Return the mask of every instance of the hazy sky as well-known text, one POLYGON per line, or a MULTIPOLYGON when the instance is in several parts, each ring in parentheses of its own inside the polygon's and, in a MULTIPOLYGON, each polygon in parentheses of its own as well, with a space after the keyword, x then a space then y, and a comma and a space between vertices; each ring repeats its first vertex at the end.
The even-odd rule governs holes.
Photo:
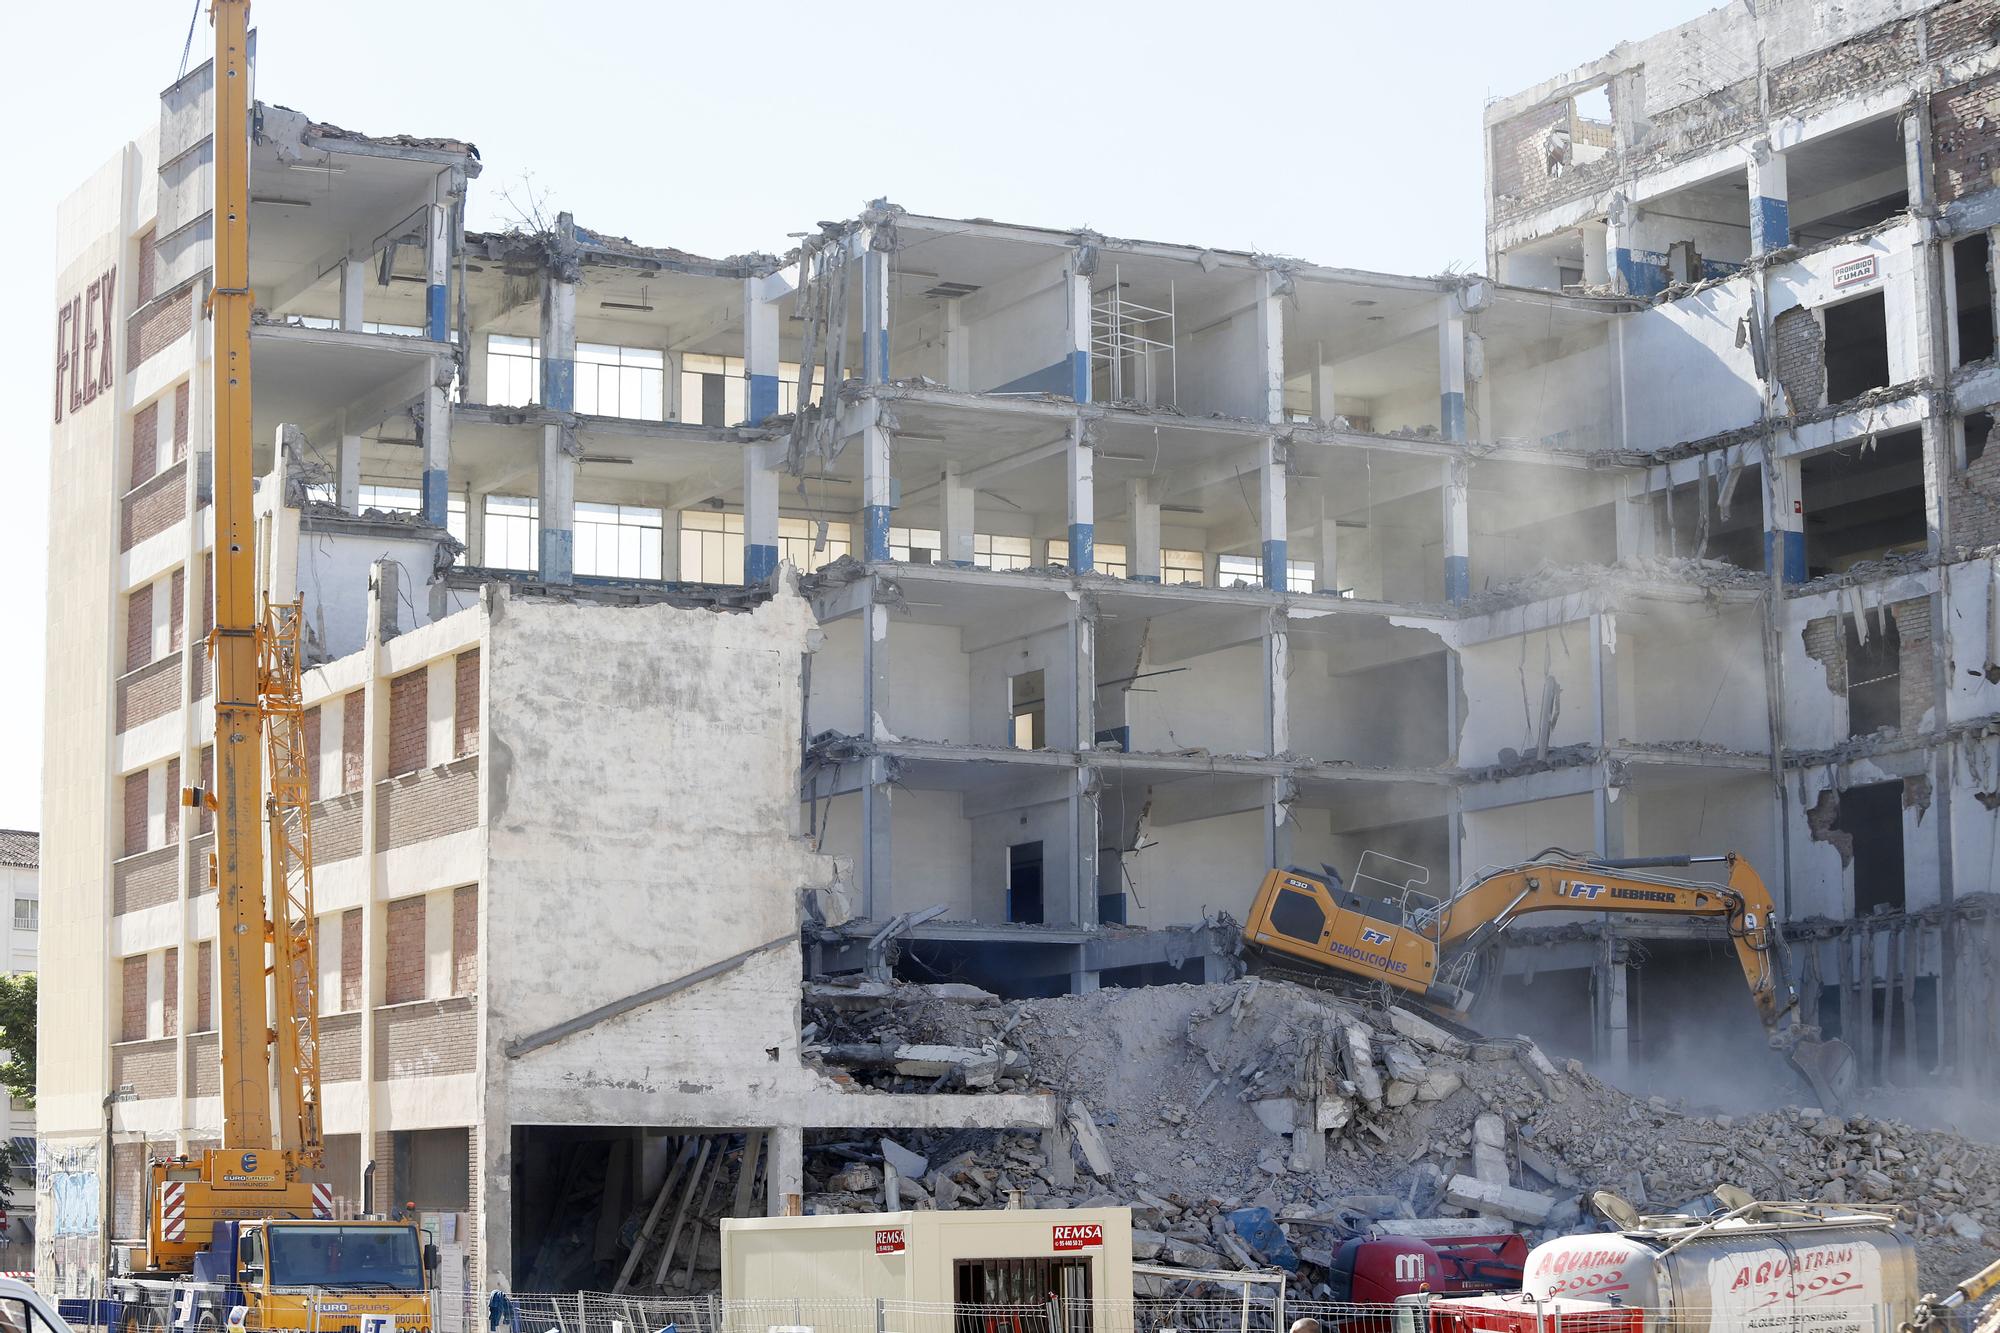
MULTIPOLYGON (((260 0, 251 16, 259 31, 258 96, 357 131, 461 137, 479 146, 486 169, 474 186, 469 225, 497 224, 501 190, 523 184, 596 230, 714 255, 787 249, 788 236, 883 197, 914 211, 1096 230, 1113 235, 1288 254, 1324 263, 1415 273, 1482 268, 1482 104, 1704 11, 1702 0, 1517 0, 1508 4, 1097 3, 728 5, 593 3, 260 0)), ((177 77, 193 5, 176 0, 93 0, 13 10, 9 75, 0 89, 12 181, 0 227, 13 274, 0 333, 0 390, 20 408, 4 487, 17 509, 0 527, 1 688, 14 706, 0 713, 0 826, 39 828, 47 458, 55 206, 89 172, 157 118, 157 92, 177 77)), ((189 63, 204 59, 211 39, 204 8, 189 63)))

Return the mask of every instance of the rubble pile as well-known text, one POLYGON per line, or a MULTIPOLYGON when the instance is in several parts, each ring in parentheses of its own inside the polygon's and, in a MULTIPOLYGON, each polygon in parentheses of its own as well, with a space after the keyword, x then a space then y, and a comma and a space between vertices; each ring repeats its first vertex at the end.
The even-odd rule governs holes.
MULTIPOLYGON (((1536 1239, 1604 1226, 1587 1207, 1590 1192, 1608 1188, 1647 1212, 1713 1212, 1715 1185, 1732 1183, 1763 1199, 1806 1199, 1901 1211, 1922 1252, 1927 1287, 1949 1286, 1990 1260, 2000 1239, 2000 1147, 1879 1117, 1795 1107, 1737 1118, 1617 1090, 1572 1061, 1554 1062, 1526 1038, 1468 1040, 1425 1018, 1266 978, 1220 985, 1151 987, 1006 1003, 971 986, 809 985, 807 1056, 857 1084, 886 1089, 1046 1091, 1056 1097, 1062 1123, 1050 1133, 938 1132, 858 1144, 826 1141, 808 1152, 809 1211, 879 1210, 892 1195, 903 1208, 1132 1205, 1142 1258, 1202 1269, 1265 1266, 1278 1234, 1309 1280, 1343 1238, 1373 1228, 1425 1235, 1427 1222, 1479 1217, 1536 1239)), ((1776 1102, 1787 1084, 1776 1056, 1768 1075, 1776 1102)))

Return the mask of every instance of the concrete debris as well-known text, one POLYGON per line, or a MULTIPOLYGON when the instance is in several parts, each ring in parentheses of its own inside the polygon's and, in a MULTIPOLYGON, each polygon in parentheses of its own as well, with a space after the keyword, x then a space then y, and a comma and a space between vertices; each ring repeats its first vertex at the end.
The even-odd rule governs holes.
MULTIPOLYGON (((1077 1206, 1094 1197, 1131 1205, 1153 1262, 1224 1270, 1241 1264, 1242 1236, 1221 1218, 1245 1208, 1267 1208, 1301 1254, 1303 1287, 1319 1283, 1313 1259, 1353 1233, 1435 1234, 1513 1226, 1538 1240, 1582 1226, 1589 1192, 1609 1188, 1643 1208, 1714 1210, 1714 1186, 1730 1182, 1764 1198, 1904 1207, 1917 1238, 1927 1287, 1949 1286, 1987 1261, 1988 1238, 2000 1238, 2000 1148, 1869 1114, 1794 1108, 1731 1117, 1663 1098, 1632 1097, 1518 1036, 1469 1042, 1429 1019, 1266 978, 1222 984, 1148 987, 986 1005, 939 998, 926 988, 886 982, 905 1002, 841 1011, 807 996, 807 1016, 826 1036, 808 1051, 837 1076, 875 1087, 927 1087, 882 1062, 909 1063, 913 1051, 950 1051, 926 1068, 955 1069, 975 1059, 997 1068, 990 1087, 1054 1093, 1066 1110, 1059 1132, 901 1131, 895 1147, 928 1160, 923 1173, 875 1144, 859 1145, 868 1164, 888 1163, 938 1208, 1004 1207, 1017 1190, 1025 1207, 1077 1206), (870 1063, 843 1067, 842 1054, 858 1046, 870 1063)), ((880 1174, 850 1173, 856 1157, 808 1145, 808 1211, 859 1211, 881 1206, 880 1174)), ((1768 1073, 1772 1102, 1785 1095, 1781 1065, 1768 1073)))

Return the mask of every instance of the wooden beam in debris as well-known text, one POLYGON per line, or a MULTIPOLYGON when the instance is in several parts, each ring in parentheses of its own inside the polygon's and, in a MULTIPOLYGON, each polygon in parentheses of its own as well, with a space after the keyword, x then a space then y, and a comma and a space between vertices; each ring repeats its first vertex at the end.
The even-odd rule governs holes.
POLYGON ((681 1232, 691 1205, 704 1178, 704 1172, 714 1147, 713 1139, 705 1136, 700 1139, 700 1148, 686 1188, 683 1192, 653 1277, 654 1288, 662 1286, 671 1267, 681 1232))
POLYGON ((739 1218, 753 1215, 751 1211, 755 1198, 755 1185, 765 1134, 764 1130, 751 1130, 746 1133, 744 1148, 742 1152, 731 1215, 739 1218))
POLYGON ((627 1290, 631 1278, 645 1250, 653 1240, 656 1226, 690 1159, 692 1144, 682 1144, 641 1229, 636 1237, 612 1289, 613 1294, 621 1294, 627 1290))

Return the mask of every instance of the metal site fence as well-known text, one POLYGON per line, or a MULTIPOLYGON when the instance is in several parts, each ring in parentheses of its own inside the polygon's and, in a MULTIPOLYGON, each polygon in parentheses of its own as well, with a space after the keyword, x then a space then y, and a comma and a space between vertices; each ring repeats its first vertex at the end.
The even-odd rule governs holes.
MULTIPOLYGON (((1315 1318, 1325 1333, 1472 1333, 1500 1328, 1526 1333, 1897 1333, 1898 1320, 1883 1306, 1822 1306, 1810 1300, 1742 1311, 1684 1310, 1512 1300, 1504 1320, 1469 1321, 1447 1305, 1336 1303, 1301 1298, 1274 1284, 1218 1293, 1215 1281, 1148 1281, 1168 1290, 1127 1300, 1068 1298, 1012 1302, 920 1302, 799 1296, 751 1300, 677 1299, 598 1293, 526 1293, 512 1296, 500 1315, 498 1333, 1286 1333, 1296 1319, 1315 1318)), ((116 1290, 59 1300, 60 1311, 74 1328, 102 1328, 115 1333, 215 1333, 285 1329, 308 1333, 486 1333, 493 1324, 487 1296, 471 1293, 372 1293, 394 1306, 388 1319, 357 1307, 373 1303, 356 1292, 292 1291, 280 1314, 240 1308, 230 1288, 183 1288, 166 1305, 121 1301, 116 1290)))

